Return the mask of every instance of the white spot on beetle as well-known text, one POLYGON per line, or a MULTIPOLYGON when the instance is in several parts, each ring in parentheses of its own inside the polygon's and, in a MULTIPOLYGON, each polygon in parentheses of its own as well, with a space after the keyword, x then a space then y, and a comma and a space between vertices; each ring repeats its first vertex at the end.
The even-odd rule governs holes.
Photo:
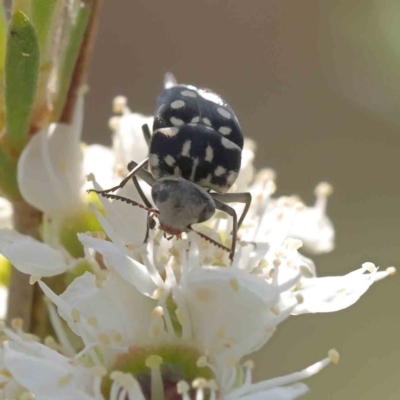
POLYGON ((214 155, 214 151, 213 149, 209 144, 206 149, 206 152, 205 161, 212 162, 214 155))
POLYGON ((182 100, 176 100, 171 103, 171 108, 176 109, 177 109, 181 108, 185 106, 185 102, 182 100))
POLYGON ((174 175, 177 176, 182 176, 182 172, 180 168, 177 166, 174 168, 174 175))
POLYGON ((188 140, 183 144, 182 149, 181 156, 188 157, 190 157, 190 154, 191 142, 192 141, 188 140))
POLYGON ((212 179, 212 175, 210 174, 208 174, 207 177, 202 179, 198 182, 200 186, 207 187, 209 187, 211 184, 212 179))
POLYGON ((225 108, 219 107, 218 106, 217 110, 219 114, 225 118, 230 119, 231 117, 231 113, 224 109, 225 108))
POLYGON ((175 163, 176 162, 175 158, 170 155, 167 155, 164 159, 164 160, 166 163, 168 165, 172 167, 175 163))
POLYGON ((223 135, 229 135, 231 133, 232 129, 228 127, 223 126, 219 128, 219 132, 223 135))
POLYGON ((238 172, 236 171, 229 171, 228 175, 226 180, 229 185, 229 186, 234 185, 232 184, 236 181, 238 174, 238 172))
POLYGON ((226 168, 225 168, 221 166, 217 166, 214 172, 215 177, 216 176, 220 176, 227 172, 226 168))
POLYGON ((199 163, 199 159, 197 158, 196 157, 193 161, 193 163, 191 173, 189 180, 193 182, 194 181, 197 168, 197 167, 199 163))
POLYGON ((150 154, 149 158, 149 162, 152 167, 158 167, 159 165, 159 158, 157 154, 150 154))
POLYGON ((170 127, 166 128, 161 128, 155 131, 154 134, 159 133, 160 133, 166 136, 171 137, 175 136, 178 133, 179 129, 175 127, 170 127))
POLYGON ((209 101, 219 105, 223 105, 223 102, 220 96, 215 93, 206 90, 200 89, 199 88, 199 93, 201 97, 209 101))
POLYGON ((171 116, 170 121, 174 126, 182 126, 184 123, 184 121, 178 118, 172 117, 171 116))
POLYGON ((211 126, 211 121, 207 118, 203 118, 203 121, 206 125, 211 126))
POLYGON ((240 151, 240 148, 236 144, 224 137, 221 140, 221 142, 222 146, 228 149, 230 149, 240 151))
POLYGON ((200 117, 196 116, 198 117, 194 117, 191 121, 192 124, 195 124, 199 122, 200 121, 200 117))
POLYGON ((198 96, 197 95, 194 91, 189 90, 185 90, 181 92, 181 95, 188 97, 194 98, 198 96))

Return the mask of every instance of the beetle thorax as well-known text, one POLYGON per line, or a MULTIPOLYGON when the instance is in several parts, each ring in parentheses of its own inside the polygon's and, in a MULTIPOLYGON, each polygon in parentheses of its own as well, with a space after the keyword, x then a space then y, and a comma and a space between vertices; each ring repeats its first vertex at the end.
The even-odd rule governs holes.
POLYGON ((188 230, 189 226, 196 223, 203 222, 211 218, 215 211, 215 204, 210 194, 199 186, 182 178, 170 177, 157 180, 153 186, 152 191, 152 196, 155 203, 159 210, 159 217, 161 228, 169 234, 177 235, 188 230))

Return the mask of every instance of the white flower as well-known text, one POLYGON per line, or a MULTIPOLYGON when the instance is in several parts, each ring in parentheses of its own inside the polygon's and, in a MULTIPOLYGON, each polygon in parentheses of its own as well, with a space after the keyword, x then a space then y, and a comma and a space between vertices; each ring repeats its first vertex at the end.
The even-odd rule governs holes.
MULTIPOLYGON (((173 250, 174 255, 166 262, 163 279, 152 261, 157 248, 150 242, 147 249, 140 249, 145 264, 140 264, 112 231, 111 226, 103 219, 104 228, 117 242, 113 243, 83 234, 79 237, 89 251, 95 251, 104 257, 107 272, 99 270, 97 276, 87 273, 75 279, 62 296, 57 296, 43 282, 39 282, 44 292, 57 306, 59 315, 65 319, 70 327, 83 341, 85 347, 79 354, 73 349, 54 309, 50 305, 50 313, 59 343, 48 341, 57 350, 63 352, 66 357, 37 343, 23 340, 5 328, 5 333, 11 340, 5 344, 5 367, 14 377, 6 384, 17 388, 21 394, 27 390, 39 398, 74 399, 101 399, 106 389, 107 399, 118 400, 120 396, 135 399, 145 399, 148 384, 163 397, 165 388, 173 383, 184 399, 189 399, 189 388, 200 396, 210 393, 225 399, 296 399, 307 391, 306 385, 296 382, 317 372, 337 357, 335 352, 328 358, 301 372, 255 384, 251 383, 251 363, 238 364, 242 356, 258 349, 274 332, 275 326, 300 306, 303 299, 291 290, 300 282, 298 277, 290 282, 270 284, 256 276, 237 267, 244 262, 246 257, 231 268, 204 268, 198 264, 198 251, 194 245, 182 253, 173 250), (173 379, 163 371, 163 364, 169 371, 173 354, 186 354, 181 360, 183 368, 196 368, 199 376, 193 380, 181 375, 173 379), (137 368, 147 371, 144 375, 149 383, 143 380, 143 373, 135 375, 137 368), (201 373, 204 368, 208 368, 206 376, 201 373), (176 270, 178 258, 182 266, 176 270)), ((37 266, 32 266, 32 272, 37 273, 37 266)), ((248 257, 248 268, 252 262, 248 257)))
MULTIPOLYGON (((295 399, 307 392, 307 386, 298 381, 313 375, 332 362, 338 362, 338 354, 333 349, 326 358, 300 372, 252 384, 252 362, 241 360, 267 343, 281 322, 293 314, 337 311, 355 303, 374 282, 394 273, 394 267, 381 272, 371 263, 364 263, 360 269, 341 277, 317 277, 314 263, 298 252, 302 245, 314 253, 333 250, 334 230, 325 212, 330 186, 324 183, 316 188, 317 201, 313 207, 305 207, 296 196, 271 198, 275 190, 274 172, 261 170, 253 181, 254 144, 247 140, 243 153, 243 168, 232 191, 251 191, 253 200, 249 213, 240 231, 233 262, 229 261, 227 249, 230 245, 232 221, 218 212, 208 223, 195 225, 196 232, 184 233, 180 239, 164 240, 162 230, 150 229, 145 243, 147 212, 138 207, 100 197, 106 216, 90 205, 104 232, 77 234, 85 253, 83 259, 75 259, 60 246, 52 246, 6 229, 0 229, 0 251, 21 271, 31 275, 31 283, 37 282, 48 299, 49 314, 57 338, 47 337, 44 344, 37 343, 37 338, 22 331, 21 322, 3 330, 7 340, 0 358, 6 372, 0 397, 71 400, 76 399, 108 400, 181 399, 276 400, 295 399), (61 274, 81 262, 85 263, 87 272, 75 278, 62 295, 56 293, 40 278, 61 274), (81 342, 77 349, 62 319, 81 342)), ((82 153, 80 141, 82 103, 71 126, 53 125, 33 139, 21 159, 18 174, 23 193, 29 202, 56 220, 76 206, 82 205, 86 183, 82 180, 87 172, 101 172, 103 183, 98 183, 92 173, 88 177, 96 190, 113 183, 132 159, 139 162, 147 156, 147 146, 141 127, 145 122, 151 127, 151 119, 130 112, 123 97, 114 101, 115 111, 123 114, 110 122, 114 130, 113 153, 102 147, 92 147, 82 153), (40 193, 35 183, 39 176, 47 181, 40 188, 45 194, 40 193), (59 189, 65 186, 65 198, 59 189)), ((142 202, 133 184, 129 183, 116 194, 142 202)), ((142 182, 147 195, 150 188, 142 182)))
POLYGON ((119 96, 114 99, 113 105, 114 111, 118 114, 123 114, 120 116, 112 117, 110 120, 110 126, 113 131, 113 151, 115 155, 116 168, 125 171, 129 162, 133 160, 139 162, 148 156, 148 147, 142 129, 143 124, 147 124, 151 132, 153 124, 153 117, 131 112, 127 105, 126 97, 119 96))
POLYGON ((332 251, 334 247, 334 228, 326 213, 327 198, 332 192, 331 186, 323 182, 316 187, 315 192, 317 197, 315 205, 311 207, 305 206, 297 196, 283 196, 276 199, 271 197, 276 189, 274 172, 267 169, 259 171, 249 190, 252 195, 253 200, 249 211, 249 215, 245 222, 243 238, 249 241, 261 242, 266 241, 272 245, 279 244, 289 237, 300 239, 308 251, 315 253, 323 253, 332 251))

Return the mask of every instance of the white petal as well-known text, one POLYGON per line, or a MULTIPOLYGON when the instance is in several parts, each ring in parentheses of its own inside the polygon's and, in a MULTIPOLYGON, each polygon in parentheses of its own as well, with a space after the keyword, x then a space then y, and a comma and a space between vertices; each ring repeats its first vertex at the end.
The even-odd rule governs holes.
POLYGON ((299 211, 295 218, 289 233, 289 236, 302 240, 304 247, 309 251, 317 254, 330 252, 334 249, 335 235, 333 225, 329 218, 318 209, 313 207, 307 207, 300 211, 299 211))
POLYGON ((374 274, 351 274, 340 277, 328 277, 305 279, 301 281, 302 288, 297 293, 302 295, 304 301, 295 308, 293 314, 313 313, 324 312, 332 312, 344 309, 354 304, 368 289, 374 281, 374 274))
MULTIPOLYGON (((241 396, 239 400, 292 400, 296 399, 305 394, 309 391, 308 387, 302 383, 295 383, 295 384, 283 387, 279 387, 257 393, 241 396)), ((230 399, 229 395, 227 399, 230 399)))
MULTIPOLYGON (((147 221, 147 212, 137 206, 134 206, 118 200, 111 201, 101 196, 99 197, 106 211, 107 222, 123 242, 127 245, 137 246, 142 244, 145 236, 147 221)), ((144 204, 132 182, 129 182, 125 187, 117 192, 118 195, 128 198, 142 204, 144 204)), ((95 180, 93 184, 96 190, 102 190, 102 188, 95 180)), ((102 221, 98 218, 101 225, 102 221)))
POLYGON ((12 206, 10 202, 4 198, 0 196, 0 229, 3 228, 11 228, 12 226, 12 206))
POLYGON ((147 124, 151 131, 153 124, 153 118, 139 114, 133 113, 129 113, 122 116, 120 119, 118 128, 113 137, 113 148, 116 158, 116 163, 123 168, 125 168, 129 162, 133 160, 137 162, 140 162, 148 156, 148 147, 142 131, 142 125, 147 124))
MULTIPOLYGON (((116 185, 114 174, 114 163, 115 165, 114 155, 110 148, 98 144, 94 144, 86 147, 84 147, 84 167, 85 175, 94 174, 99 179, 100 183, 103 187, 108 188, 116 185)), ((92 185, 87 181, 86 189, 92 188, 92 185)))
POLYGON ((81 96, 77 103, 77 109, 72 125, 60 124, 53 123, 46 129, 34 135, 19 158, 17 176, 19 187, 22 195, 29 204, 42 211, 50 214, 58 211, 62 211, 80 203, 81 195, 80 191, 85 181, 85 176, 82 165, 82 153, 80 145, 83 109, 83 99, 81 96))
POLYGON ((8 288, 4 286, 0 286, 0 320, 4 320, 6 316, 8 300, 8 288))
POLYGON ((85 381, 89 380, 88 374, 83 370, 78 370, 69 364, 69 359, 63 356, 41 344, 28 342, 23 346, 14 342, 7 342, 4 344, 5 354, 5 364, 7 368, 11 373, 16 381, 38 396, 63 396, 67 398, 74 396, 83 400, 91 399, 91 397, 86 395, 82 390, 85 386, 85 381), (68 385, 62 386, 58 384, 60 378, 64 377, 69 374, 73 374, 73 379, 68 385))
MULTIPOLYGON (((85 274, 75 279, 60 297, 65 302, 69 305, 70 309, 76 308, 80 312, 82 316, 87 318, 92 317, 96 318, 97 324, 96 329, 100 332, 108 332, 117 331, 121 333, 122 337, 122 341, 119 345, 131 345, 134 341, 143 340, 147 335, 149 328, 151 312, 156 305, 155 301, 141 294, 120 278, 115 274, 111 273, 99 289, 96 285, 96 280, 95 276, 89 273, 85 274)), ((70 313, 66 314, 63 309, 59 309, 60 315, 70 323, 70 328, 77 332, 76 327, 71 321, 71 317, 70 313)))
POLYGON ((157 287, 151 278, 145 266, 127 255, 121 252, 116 245, 108 241, 94 238, 85 234, 78 234, 79 239, 83 245, 93 249, 97 252, 103 255, 108 265, 112 268, 126 281, 136 288, 140 293, 148 295, 152 295, 157 288, 157 287))
POLYGON ((261 279, 237 269, 222 268, 197 270, 186 274, 181 284, 180 290, 187 303, 188 310, 193 326, 193 330, 205 348, 214 346, 214 353, 223 351, 227 340, 233 339, 234 343, 249 340, 254 336, 256 342, 246 344, 246 349, 254 350, 254 347, 259 347, 259 336, 255 337, 254 333, 265 327, 266 323, 265 317, 268 313, 270 302, 279 295, 278 288, 271 286, 261 279), (225 338, 219 339, 219 332, 225 332, 225 338))
POLYGON ((19 271, 27 274, 36 275, 43 277, 47 277, 57 275, 66 271, 67 267, 62 254, 49 246, 36 240, 29 236, 20 234, 15 231, 6 229, 0 229, 0 253, 6 257, 19 271))

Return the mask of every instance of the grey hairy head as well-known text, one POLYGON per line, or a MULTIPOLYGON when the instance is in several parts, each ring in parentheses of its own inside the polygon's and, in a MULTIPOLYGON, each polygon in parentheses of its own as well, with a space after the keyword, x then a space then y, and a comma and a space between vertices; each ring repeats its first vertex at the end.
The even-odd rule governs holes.
POLYGON ((159 210, 159 217, 161 226, 167 233, 176 234, 187 231, 189 226, 195 223, 203 222, 211 218, 215 211, 215 205, 211 195, 199 186, 189 181, 182 178, 172 177, 157 179, 152 188, 152 197, 159 210))

